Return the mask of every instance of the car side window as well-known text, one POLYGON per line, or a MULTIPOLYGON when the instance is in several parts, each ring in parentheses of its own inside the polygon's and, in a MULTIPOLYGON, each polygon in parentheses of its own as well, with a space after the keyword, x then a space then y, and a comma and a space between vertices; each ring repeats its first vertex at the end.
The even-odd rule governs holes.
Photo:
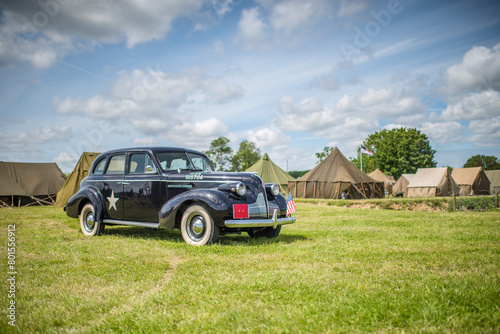
POLYGON ((161 168, 165 171, 169 171, 181 169, 193 169, 185 152, 166 152, 164 153, 159 153, 157 156, 160 163, 161 168))
POLYGON ((104 171, 106 163, 106 158, 103 158, 102 160, 97 163, 97 165, 94 170, 93 174, 96 175, 101 175, 105 172, 104 171))
POLYGON ((125 168, 125 155, 116 155, 110 158, 107 170, 106 169, 106 174, 124 174, 125 168))
POLYGON ((130 155, 129 172, 131 174, 152 174, 156 173, 156 169, 152 160, 149 155, 144 153, 134 154, 130 155))

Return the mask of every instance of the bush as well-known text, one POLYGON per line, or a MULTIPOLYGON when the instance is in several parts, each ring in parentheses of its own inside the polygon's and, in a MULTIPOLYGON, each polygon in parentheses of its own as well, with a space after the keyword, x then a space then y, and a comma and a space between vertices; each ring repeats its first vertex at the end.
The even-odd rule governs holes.
POLYGON ((479 197, 460 197, 456 198, 456 210, 465 211, 492 211, 496 210, 495 204, 495 200, 494 196, 483 196, 479 197))

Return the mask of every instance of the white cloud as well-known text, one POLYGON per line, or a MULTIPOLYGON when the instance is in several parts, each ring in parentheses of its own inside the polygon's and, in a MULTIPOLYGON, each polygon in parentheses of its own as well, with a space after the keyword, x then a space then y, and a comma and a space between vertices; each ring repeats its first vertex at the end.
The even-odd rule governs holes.
POLYGON ((65 141, 70 137, 71 133, 70 127, 66 125, 54 125, 51 127, 44 127, 36 128, 27 132, 16 132, 12 133, 4 132, 0 132, 0 151, 7 152, 20 152, 33 151, 35 145, 41 144, 54 143, 65 141))
POLYGON ((273 9, 271 15, 271 23, 275 31, 288 35, 302 28, 316 24, 318 19, 326 13, 328 1, 310 1, 292 0, 290 1, 284 1, 277 4, 273 9))
POLYGON ((420 126, 426 119, 426 108, 423 104, 421 99, 413 95, 411 91, 404 89, 399 92, 391 86, 380 89, 370 88, 355 95, 344 94, 334 106, 325 106, 321 100, 314 98, 307 98, 297 103, 291 96, 285 96, 281 99, 279 109, 276 115, 277 121, 283 129, 305 133, 310 132, 316 137, 326 139, 331 143, 348 142, 355 138, 363 138, 380 128, 379 119, 402 123, 406 126, 420 126))
POLYGON ((458 138, 461 138, 463 131, 462 125, 458 122, 454 121, 447 122, 438 122, 434 123, 430 122, 425 122, 420 128, 423 133, 427 135, 429 139, 438 143, 448 143, 460 141, 458 138))
POLYGON ((425 107, 422 103, 421 99, 413 95, 409 92, 398 93, 391 87, 387 87, 382 89, 377 90, 370 88, 363 93, 356 95, 351 95, 345 94, 338 102, 335 108, 340 112, 346 112, 369 113, 370 117, 380 118, 387 117, 396 117, 408 115, 424 113, 425 107))
MULTIPOLYGON (((244 90, 239 86, 221 78, 210 76, 199 68, 192 68, 179 73, 167 73, 160 71, 142 71, 122 72, 119 78, 111 90, 110 96, 104 97, 100 95, 96 95, 86 100, 69 97, 63 99, 56 97, 53 102, 56 112, 63 114, 70 114, 84 116, 97 120, 106 119, 124 122, 140 133, 150 138, 166 139, 185 146, 192 144, 196 146, 204 146, 214 138, 229 133, 225 124, 221 121, 212 117, 198 117, 194 119, 193 110, 201 109, 208 104, 213 104, 217 105, 231 101, 242 96, 244 90)), ((134 143, 142 144, 144 139, 135 139, 134 143)))
POLYGON ((290 142, 291 138, 278 129, 272 129, 267 127, 254 130, 247 131, 246 136, 248 140, 255 143, 257 147, 266 150, 272 148, 276 149, 276 147, 282 148, 290 142))
POLYGON ((465 54, 461 63, 452 66, 443 71, 443 78, 445 85, 441 90, 444 93, 453 96, 457 95, 461 98, 461 94, 473 91, 493 90, 500 91, 500 44, 498 44, 491 49, 483 46, 474 47, 465 54))
POLYGON ((209 118, 204 120, 183 122, 175 125, 168 131, 160 135, 160 138, 171 140, 177 144, 186 147, 199 147, 208 149, 212 140, 221 136, 229 137, 230 140, 235 138, 229 134, 230 133, 226 125, 220 120, 216 118, 209 118))
POLYGON ((298 103, 290 96, 281 97, 279 111, 277 115, 278 123, 281 127, 290 131, 304 132, 313 131, 319 131, 328 127, 335 123, 338 118, 334 110, 326 109, 323 105, 322 101, 312 98, 308 98, 304 99, 298 103))
POLYGON ((366 3, 363 1, 354 1, 342 0, 338 13, 338 16, 342 17, 346 16, 350 16, 366 8, 366 3))
POLYGON ((260 49, 260 50, 269 48, 269 44, 267 42, 267 35, 268 25, 264 21, 261 11, 258 7, 255 7, 250 9, 246 9, 242 11, 242 16, 238 24, 238 33, 235 39, 242 44, 245 49, 260 49))
POLYGON ((500 99, 500 92, 487 90, 482 92, 466 94, 457 102, 452 104, 448 104, 445 110, 442 112, 441 117, 444 120, 468 120, 481 119, 493 117, 499 115, 500 99))
POLYGON ((500 117, 498 116, 490 119, 474 120, 469 123, 469 129, 474 134, 470 137, 470 141, 475 145, 479 147, 493 147, 497 146, 500 141, 500 117))
POLYGON ((72 154, 65 152, 61 152, 57 157, 52 160, 58 165, 61 170, 69 172, 73 170, 77 163, 79 159, 79 157, 74 154, 72 154))
MULTIPOLYGON (((123 1, 101 0, 73 1, 52 0, 34 2, 12 1, 2 3, 0 32, 3 37, 1 43, 5 45, 10 44, 10 48, 0 47, 0 64, 9 65, 15 64, 20 60, 29 62, 37 68, 45 68, 54 65, 57 60, 70 52, 80 51, 86 48, 91 48, 100 43, 118 43, 124 40, 129 48, 141 43, 164 38, 169 32, 174 21, 179 18, 195 16, 203 7, 204 0, 179 0, 167 1, 145 0, 131 0, 123 1)), ((223 15, 229 11, 227 4, 217 9, 217 15, 223 15)))
POLYGON ((133 140, 133 144, 142 146, 142 145, 146 146, 155 145, 159 142, 158 141, 156 138, 152 137, 144 137, 140 138, 136 138, 133 140))
POLYGON ((353 137, 353 133, 357 137, 365 135, 378 128, 379 124, 375 117, 357 112, 346 112, 337 108, 328 108, 324 106, 320 100, 308 98, 296 104, 291 97, 286 96, 281 99, 280 112, 277 114, 278 122, 282 128, 290 131, 305 132, 311 132, 316 136, 332 141, 338 141, 347 140, 353 137))

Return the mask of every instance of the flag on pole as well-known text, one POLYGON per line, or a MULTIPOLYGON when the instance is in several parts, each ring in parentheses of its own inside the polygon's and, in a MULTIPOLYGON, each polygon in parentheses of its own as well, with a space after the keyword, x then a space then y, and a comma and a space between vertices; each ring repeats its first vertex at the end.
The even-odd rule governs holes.
POLYGON ((374 155, 374 153, 365 148, 362 144, 360 147, 360 151, 362 154, 366 154, 372 156, 374 155))
POLYGON ((287 210, 286 215, 287 217, 291 215, 292 213, 296 212, 295 202, 294 201, 291 194, 291 191, 289 191, 289 194, 287 204, 287 210))

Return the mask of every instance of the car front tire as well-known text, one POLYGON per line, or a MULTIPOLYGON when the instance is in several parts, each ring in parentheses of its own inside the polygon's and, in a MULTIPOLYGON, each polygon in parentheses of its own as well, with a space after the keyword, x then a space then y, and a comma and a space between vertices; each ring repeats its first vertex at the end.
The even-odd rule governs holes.
POLYGON ((190 245, 201 246, 208 245, 217 242, 219 235, 219 226, 215 224, 209 213, 200 205, 190 205, 183 214, 181 224, 181 230, 184 241, 190 245))
POLYGON ((82 233, 86 236, 96 236, 101 234, 104 230, 105 225, 103 223, 96 220, 94 207, 91 203, 87 203, 82 209, 80 216, 80 220, 82 233))

